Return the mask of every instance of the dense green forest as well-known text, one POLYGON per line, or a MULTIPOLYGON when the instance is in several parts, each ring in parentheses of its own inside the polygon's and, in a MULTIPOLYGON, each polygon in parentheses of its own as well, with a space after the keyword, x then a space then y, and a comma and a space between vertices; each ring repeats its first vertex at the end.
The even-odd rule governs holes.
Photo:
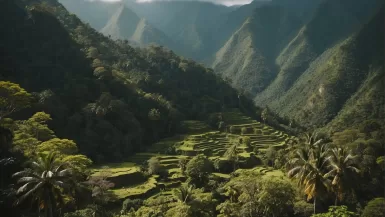
MULTIPOLYGON (((287 0, 275 0, 271 3, 255 2, 241 7, 227 8, 210 4, 178 3, 171 8, 185 8, 192 5, 189 17, 196 18, 197 14, 213 10, 212 19, 234 19, 226 30, 220 24, 216 29, 234 33, 221 52, 218 64, 224 66, 223 60, 230 65, 216 71, 192 60, 179 56, 168 48, 156 45, 134 47, 129 39, 106 36, 84 23, 56 0, 0 0, 0 52, 2 56, 0 60, 0 211, 4 216, 85 217, 303 217, 379 217, 385 215, 385 143, 383 75, 384 6, 380 9, 375 7, 378 2, 373 0, 367 11, 359 13, 359 3, 353 1, 348 13, 360 18, 354 26, 349 15, 343 23, 353 25, 321 40, 320 35, 327 34, 321 29, 312 29, 316 26, 324 26, 334 20, 319 21, 321 14, 329 9, 340 10, 328 0, 296 5, 287 0), (260 83, 255 92, 259 93, 265 88, 278 93, 269 83, 288 75, 284 83, 293 88, 268 103, 254 104, 270 98, 264 92, 254 103, 252 93, 243 88, 234 89, 233 78, 237 78, 243 87, 248 74, 260 74, 262 78, 248 79, 250 86, 260 83), (296 61, 313 62, 314 66, 301 76, 296 61), (277 71, 272 60, 275 56, 287 66, 277 71), (223 76, 228 67, 239 70, 230 76, 223 76), (299 79, 293 85, 290 76, 297 73, 299 79), (247 69, 238 66, 249 60, 247 69), (246 6, 259 7, 253 11, 246 6), (310 48, 302 50, 305 43, 310 48), (313 59, 300 59, 305 56, 313 59)), ((164 8, 147 21, 121 5, 118 14, 107 8, 116 22, 109 25, 110 31, 121 30, 125 25, 120 16, 132 18, 137 28, 127 30, 136 37, 154 33, 154 40, 161 39, 155 23, 150 22, 168 11, 161 3, 143 6, 140 16, 144 16, 146 7, 164 8)), ((201 29, 200 40, 205 43, 210 32, 201 29)), ((202 20, 195 19, 197 25, 204 25, 202 20)), ((183 23, 172 30, 178 33, 183 23)), ((191 46, 190 41, 195 39, 189 38, 184 46, 191 46)), ((219 45, 202 49, 207 51, 219 45)))

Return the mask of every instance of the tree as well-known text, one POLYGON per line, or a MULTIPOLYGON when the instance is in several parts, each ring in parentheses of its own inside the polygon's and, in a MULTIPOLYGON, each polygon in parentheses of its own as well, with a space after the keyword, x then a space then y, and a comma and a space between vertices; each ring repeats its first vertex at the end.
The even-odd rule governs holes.
POLYGON ((166 212, 165 217, 194 217, 194 215, 191 206, 181 203, 178 204, 178 205, 170 209, 166 212))
POLYGON ((212 162, 203 155, 201 154, 194 157, 187 163, 186 168, 186 174, 190 179, 190 181, 198 186, 205 185, 203 184, 207 183, 207 179, 209 175, 212 171, 213 170, 213 166, 212 162))
POLYGON ((61 155, 69 155, 76 154, 78 150, 77 147, 76 143, 72 140, 55 138, 50 140, 49 140, 38 145, 37 150, 40 153, 53 151, 56 152, 61 155))
POLYGON ((346 147, 341 147, 339 148, 337 147, 330 150, 330 155, 327 159, 328 166, 329 172, 324 175, 325 179, 331 177, 333 180, 331 184, 336 194, 335 205, 337 207, 338 200, 343 200, 343 193, 350 188, 351 188, 354 182, 354 176, 359 173, 359 169, 355 165, 355 159, 358 157, 350 154, 346 147))
POLYGON ((252 148, 251 143, 251 138, 248 136, 243 136, 242 140, 244 145, 249 148, 252 148))
POLYGON ((179 202, 187 204, 191 202, 194 198, 193 197, 193 193, 194 187, 191 185, 184 184, 177 188, 178 189, 173 189, 172 194, 179 202))
POLYGON ((24 170, 13 175, 15 177, 20 177, 18 180, 18 184, 23 184, 17 191, 17 195, 20 195, 15 204, 19 204, 31 197, 33 200, 37 200, 40 205, 39 208, 39 213, 43 208, 45 217, 52 217, 57 216, 57 203, 63 204, 63 197, 66 193, 70 193, 72 188, 75 184, 74 180, 74 176, 70 169, 65 167, 65 164, 58 164, 56 153, 52 152, 46 155, 40 153, 37 160, 31 163, 31 167, 24 170))
POLYGON ((185 174, 186 168, 188 161, 188 159, 184 158, 180 158, 182 159, 179 159, 178 163, 179 167, 181 170, 182 174, 185 174))
POLYGON ((99 79, 103 79, 111 77, 112 75, 111 71, 107 70, 103 67, 98 67, 94 69, 94 74, 93 72, 94 76, 95 76, 99 79))
POLYGON ((18 85, 19 84, 12 83, 8 81, 0 81, 0 120, 9 115, 24 108, 29 107, 32 101, 32 95, 18 85))
POLYGON ((107 180, 109 174, 105 173, 101 173, 101 175, 97 176, 91 176, 89 180, 85 183, 87 184, 91 187, 92 191, 92 196, 97 204, 101 205, 105 205, 106 204, 114 198, 114 196, 110 191, 110 189, 114 187, 114 183, 111 182, 107 180))
POLYGON ((35 137, 37 140, 41 141, 45 141, 50 139, 55 138, 54 132, 48 127, 47 122, 52 120, 51 116, 48 114, 44 112, 37 112, 30 118, 26 121, 20 124, 19 123, 19 128, 24 131, 35 137))
POLYGON ((148 174, 152 175, 159 174, 161 172, 162 168, 162 166, 161 165, 158 157, 153 157, 148 160, 148 174))
POLYGON ((275 160, 277 156, 277 152, 274 147, 275 146, 270 145, 268 149, 266 151, 266 157, 268 161, 268 165, 270 166, 274 166, 275 160))
POLYGON ((158 139, 158 132, 159 128, 158 124, 161 119, 161 114, 159 110, 154 108, 149 111, 148 115, 149 121, 150 119, 153 123, 152 124, 153 137, 155 141, 156 140, 158 139))
MULTIPOLYGON (((328 212, 326 213, 314 214, 310 217, 354 217, 359 216, 355 213, 350 211, 349 212, 346 206, 330 206, 328 212)), ((373 217, 372 215, 371 217, 373 217)))
POLYGON ((372 200, 371 200, 364 209, 363 213, 362 213, 361 217, 381 217, 385 216, 385 199, 383 198, 376 198, 372 200))
POLYGON ((155 121, 156 121, 160 120, 161 116, 160 111, 157 109, 154 108, 150 110, 148 114, 149 119, 155 121))
POLYGON ((240 145, 240 143, 236 142, 234 144, 229 147, 228 148, 224 154, 223 157, 224 157, 228 160, 233 162, 233 171, 237 170, 236 169, 236 166, 238 162, 239 158, 238 157, 238 148, 240 145))
POLYGON ((261 115, 261 117, 264 122, 265 125, 267 120, 268 120, 270 112, 268 107, 265 107, 262 112, 261 115))
POLYGON ((281 217, 286 216, 288 212, 293 205, 295 197, 295 191, 289 180, 275 177, 266 179, 262 180, 262 191, 258 195, 258 205, 261 210, 259 211, 263 213, 263 216, 270 217, 276 217, 280 216, 281 217))
POLYGON ((240 215, 241 204, 232 202, 228 200, 226 200, 226 201, 220 204, 216 207, 216 210, 219 211, 220 215, 219 213, 218 217, 239 217, 240 215))
POLYGON ((311 145, 299 149, 296 153, 296 157, 290 160, 289 164, 294 167, 287 173, 290 178, 294 177, 298 179, 298 185, 304 188, 304 192, 307 196, 307 200, 313 199, 314 207, 314 215, 316 212, 317 198, 326 192, 329 185, 328 180, 324 176, 324 163, 327 157, 327 146, 319 143, 314 147, 311 145))

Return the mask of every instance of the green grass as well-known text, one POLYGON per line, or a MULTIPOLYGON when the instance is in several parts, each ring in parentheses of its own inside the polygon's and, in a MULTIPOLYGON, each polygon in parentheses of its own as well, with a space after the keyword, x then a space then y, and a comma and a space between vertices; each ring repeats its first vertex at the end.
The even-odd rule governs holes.
POLYGON ((214 176, 226 179, 230 179, 231 176, 229 174, 217 173, 212 173, 213 176, 214 174, 214 176))
POLYGON ((108 175, 108 177, 113 177, 128 174, 136 172, 138 172, 139 168, 137 167, 135 163, 129 162, 124 162, 126 163, 114 164, 109 164, 102 167, 92 169, 92 176, 95 176, 108 175))
POLYGON ((112 190, 112 191, 117 198, 120 199, 124 199, 133 196, 137 196, 142 195, 146 193, 151 190, 155 189, 157 187, 157 183, 156 178, 155 176, 151 177, 150 177, 147 182, 144 183, 136 186, 125 188, 116 189, 112 190))

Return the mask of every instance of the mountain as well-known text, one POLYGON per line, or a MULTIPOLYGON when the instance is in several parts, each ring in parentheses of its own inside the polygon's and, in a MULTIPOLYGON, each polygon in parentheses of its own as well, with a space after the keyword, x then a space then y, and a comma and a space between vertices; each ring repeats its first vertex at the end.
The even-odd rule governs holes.
POLYGON ((151 43, 155 43, 159 45, 164 45, 168 47, 173 48, 172 42, 164 33, 159 30, 155 28, 150 24, 144 18, 140 18, 131 10, 122 4, 112 16, 109 20, 107 24, 100 30, 101 33, 114 39, 119 39, 123 40, 125 39, 130 40, 141 45, 146 45, 151 43))
POLYGON ((193 1, 182 2, 180 1, 164 1, 144 3, 138 3, 131 1, 124 1, 140 16, 146 18, 154 26, 162 31, 170 38, 177 43, 183 55, 198 60, 203 60, 207 57, 206 51, 210 48, 218 33, 213 32, 214 27, 220 22, 221 16, 233 10, 232 8, 207 2, 193 1))
POLYGON ((283 96, 269 104, 274 109, 280 112, 281 115, 289 115, 298 119, 304 119, 318 125, 323 125, 328 124, 329 127, 336 130, 340 130, 350 126, 357 126, 368 120, 376 120, 384 123, 385 119, 384 114, 384 63, 384 49, 378 49, 384 47, 384 7, 381 8, 373 18, 356 33, 339 42, 330 48, 312 62, 310 66, 297 80, 294 84, 283 96))
POLYGON ((223 76, 231 79, 235 87, 240 87, 248 93, 254 95, 262 90, 265 86, 275 75, 276 71, 276 67, 274 62, 274 58, 279 52, 290 38, 298 27, 300 23, 297 17, 292 14, 284 8, 279 6, 266 5, 255 9, 252 16, 247 19, 240 29, 235 32, 227 42, 217 53, 213 66, 214 70, 223 76))
MULTIPOLYGON (((297 35, 293 39, 282 51, 275 60, 278 66, 279 71, 275 79, 271 82, 267 88, 255 97, 255 102, 259 105, 268 105, 279 113, 288 115, 290 113, 285 110, 292 103, 301 99, 303 95, 296 93, 299 97, 288 104, 283 104, 282 101, 285 101, 281 97, 288 94, 287 91, 292 90, 298 82, 303 81, 299 78, 303 75, 305 76, 307 71, 311 70, 315 67, 322 64, 328 54, 325 52, 332 48, 351 35, 366 22, 378 5, 378 1, 353 1, 340 0, 336 1, 323 1, 319 6, 309 22, 300 29, 297 35)), ((330 108, 330 115, 322 121, 315 121, 319 124, 327 120, 330 121, 337 111, 330 108)), ((320 81, 314 77, 306 77, 311 81, 320 81)), ((334 58, 342 59, 339 56, 334 58)), ((301 106, 306 106, 304 102, 301 106)))
POLYGON ((69 138, 75 140, 81 152, 92 158, 96 162, 115 161, 124 160, 127 156, 143 149, 148 144, 179 132, 184 120, 208 120, 210 114, 242 105, 242 111, 255 115, 256 111, 251 101, 243 97, 239 98, 237 91, 208 69, 195 62, 181 58, 171 51, 161 47, 134 48, 123 41, 113 41, 85 24, 56 1, 35 0, 31 1, 20 0, 16 1, 0 1, 1 18, 0 53, 4 56, 0 60, 0 80, 7 80, 18 84, 33 94, 36 101, 33 107, 16 114, 12 118, 25 118, 38 111, 43 111, 51 115, 50 127, 62 138, 69 138))
POLYGON ((66 9, 72 13, 77 15, 83 22, 91 24, 89 25, 98 31, 103 28, 114 13, 117 11, 121 4, 118 2, 107 2, 99 1, 77 0, 58 0, 66 9))

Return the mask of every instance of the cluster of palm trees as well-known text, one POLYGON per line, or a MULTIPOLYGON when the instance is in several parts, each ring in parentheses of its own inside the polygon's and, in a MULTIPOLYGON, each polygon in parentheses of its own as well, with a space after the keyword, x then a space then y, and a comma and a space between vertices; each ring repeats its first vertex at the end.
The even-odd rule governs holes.
POLYGON ((316 212, 317 198, 321 197, 329 192, 333 192, 335 195, 335 205, 343 199, 343 195, 351 188, 352 178, 359 173, 359 169, 356 167, 357 157, 352 154, 351 150, 347 147, 336 145, 329 143, 325 140, 319 138, 317 133, 308 133, 303 136, 303 139, 295 152, 295 157, 288 162, 289 171, 288 176, 292 178, 296 178, 299 186, 303 188, 308 200, 313 200, 314 206, 314 213, 316 212))

